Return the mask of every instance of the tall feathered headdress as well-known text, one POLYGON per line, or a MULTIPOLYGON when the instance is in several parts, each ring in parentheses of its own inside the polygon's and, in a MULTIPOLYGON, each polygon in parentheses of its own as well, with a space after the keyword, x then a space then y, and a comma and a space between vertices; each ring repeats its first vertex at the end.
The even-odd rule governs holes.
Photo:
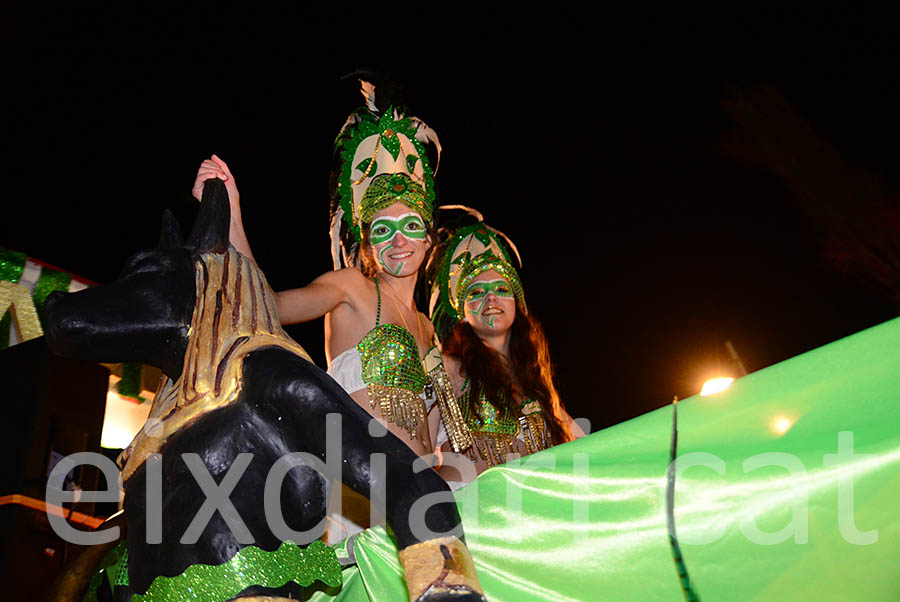
POLYGON ((445 240, 432 258, 432 264, 429 268, 431 286, 430 317, 442 342, 456 323, 464 319, 464 299, 467 288, 478 275, 489 270, 497 271, 510 283, 521 310, 527 312, 523 289, 519 275, 512 261, 513 256, 521 268, 521 259, 515 246, 506 235, 484 223, 481 214, 467 207, 455 205, 440 207, 447 210, 461 209, 467 212, 471 223, 443 230, 445 240))
POLYGON ((335 268, 360 264, 358 254, 364 226, 369 223, 375 213, 397 202, 401 202, 419 213, 427 223, 431 223, 436 194, 434 180, 440 158, 441 147, 436 133, 417 117, 407 116, 407 109, 396 94, 398 88, 388 83, 375 84, 369 79, 360 79, 361 91, 367 104, 351 113, 334 142, 338 160, 332 197, 331 218, 332 257, 335 268), (425 146, 429 142, 434 144, 437 153, 436 168, 431 170, 425 146), (385 91, 376 101, 376 87, 385 91))

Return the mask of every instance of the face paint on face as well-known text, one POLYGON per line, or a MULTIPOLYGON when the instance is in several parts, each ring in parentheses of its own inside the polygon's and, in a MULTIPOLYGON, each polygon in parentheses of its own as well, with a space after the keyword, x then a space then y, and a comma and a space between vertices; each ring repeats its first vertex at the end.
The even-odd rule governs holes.
MULTIPOLYGON (((426 242, 427 232, 424 221, 420 215, 410 211, 397 217, 383 216, 376 218, 370 226, 369 237, 379 263, 389 273, 396 275, 400 274, 406 264, 406 256, 398 259, 390 257, 389 251, 394 250, 401 255, 405 252, 397 248, 395 236, 400 235, 410 243, 421 242, 426 242)), ((415 250, 411 248, 406 253, 412 254, 415 250)))
POLYGON ((514 299, 514 292, 508 282, 502 278, 488 281, 477 281, 471 284, 466 292, 465 299, 466 309, 477 316, 479 320, 490 328, 494 328, 496 314, 489 310, 498 310, 495 306, 487 304, 489 294, 493 293, 495 297, 514 299))

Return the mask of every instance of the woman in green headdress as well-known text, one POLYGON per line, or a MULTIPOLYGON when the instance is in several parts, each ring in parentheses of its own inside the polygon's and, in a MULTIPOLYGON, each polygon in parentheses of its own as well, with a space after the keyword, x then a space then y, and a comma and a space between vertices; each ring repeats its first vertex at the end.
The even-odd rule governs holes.
MULTIPOLYGON (((431 315, 441 333, 444 361, 464 421, 473 443, 463 450, 455 449, 451 429, 442 423, 437 439, 442 452, 461 451, 473 462, 476 474, 516 457, 530 454, 585 434, 565 410, 554 385, 548 345, 540 324, 528 311, 520 278, 511 261, 515 248, 503 235, 480 221, 452 232, 434 263, 437 267, 433 276, 431 315)), ((450 481, 468 480, 472 475, 457 474, 458 470, 445 465, 440 471, 450 481)))
MULTIPOLYGON (((375 85, 361 81, 366 106, 352 112, 335 141, 336 167, 332 177, 332 253, 335 270, 318 277, 306 286, 277 293, 278 314, 283 325, 325 317, 325 349, 331 375, 363 409, 380 420, 419 456, 433 451, 433 435, 429 427, 429 415, 436 404, 434 381, 440 381, 438 373, 443 370, 431 322, 415 308, 414 295, 420 270, 432 249, 432 216, 435 198, 433 174, 424 145, 431 141, 440 153, 437 135, 418 118, 407 116, 404 106, 383 94, 375 102, 375 85)), ((227 165, 215 155, 201 164, 192 193, 200 199, 204 181, 215 177, 225 180, 232 206, 231 242, 242 254, 253 257, 241 221, 239 194, 227 165)), ((438 424, 437 409, 431 422, 438 424)))

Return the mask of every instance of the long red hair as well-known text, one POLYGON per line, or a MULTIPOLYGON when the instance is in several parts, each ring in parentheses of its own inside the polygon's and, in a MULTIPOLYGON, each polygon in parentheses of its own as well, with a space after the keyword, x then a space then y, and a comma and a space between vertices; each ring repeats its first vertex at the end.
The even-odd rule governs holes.
MULTIPOLYGON (((516 416, 520 415, 519 407, 521 399, 534 399, 540 403, 553 443, 558 444, 573 439, 569 426, 561 418, 563 414, 562 405, 554 383, 554 373, 549 352, 549 346, 540 323, 533 317, 521 311, 517 302, 516 316, 510 330, 509 361, 483 342, 468 323, 463 321, 455 326, 443 346, 443 352, 459 359, 463 374, 469 378, 471 390, 467 398, 469 404, 474 404, 482 392, 500 412, 508 411, 516 416)), ((471 414, 477 415, 473 406, 471 414)))

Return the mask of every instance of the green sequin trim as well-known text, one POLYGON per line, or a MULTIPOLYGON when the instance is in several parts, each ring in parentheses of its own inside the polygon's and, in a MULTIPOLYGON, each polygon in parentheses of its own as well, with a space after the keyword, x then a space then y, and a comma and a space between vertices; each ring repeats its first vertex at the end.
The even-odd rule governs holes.
POLYGON ((493 270, 497 272, 508 281, 521 307, 525 309, 524 292, 518 274, 511 264, 503 259, 497 257, 492 251, 488 250, 470 261, 468 253, 464 254, 460 269, 462 273, 457 283, 457 296, 453 301, 457 314, 462 316, 464 311, 465 295, 467 290, 474 279, 481 274, 487 271, 493 270))
POLYGON ((339 178, 339 203, 344 212, 344 218, 349 226, 356 242, 361 242, 360 224, 354 212, 351 176, 353 167, 351 163, 357 148, 364 139, 376 134, 380 135, 380 144, 396 159, 400 146, 395 133, 402 133, 408 138, 416 150, 422 163, 424 179, 424 188, 421 199, 416 199, 417 206, 407 205, 420 212, 426 222, 431 223, 435 199, 434 178, 429 166, 425 146, 416 138, 417 128, 409 117, 403 117, 398 120, 393 119, 394 108, 390 107, 379 117, 365 108, 358 109, 354 114, 358 121, 346 127, 338 136, 335 142, 336 148, 341 152, 342 165, 339 178))
MULTIPOLYGON (((0 248, 0 281, 6 281, 17 284, 24 270, 26 259, 26 253, 0 248)), ((7 311, 0 318, 0 349, 7 348, 9 344, 11 321, 11 314, 7 311)))
POLYGON ((26 259, 26 253, 0 248, 0 281, 6 281, 14 283, 18 283, 24 270, 26 259))
POLYGON ((122 377, 117 386, 118 393, 123 396, 134 398, 143 403, 147 401, 139 395, 143 390, 142 385, 143 365, 138 363, 124 363, 122 366, 122 377))
POLYGON ((71 274, 54 270, 44 266, 39 277, 38 281, 35 285, 32 296, 41 322, 42 327, 46 328, 44 314, 44 304, 47 297, 52 291, 67 291, 71 281, 71 274))
POLYGON ((479 398, 479 403, 475 404, 469 401, 471 387, 466 389, 460 399, 460 408, 464 419, 469 428, 473 432, 513 435, 517 434, 519 427, 519 423, 515 414, 508 408, 499 411, 486 397, 482 389, 479 398))
POLYGON ((342 572, 334 549, 319 541, 315 541, 305 549, 285 540, 277 550, 268 552, 254 546, 243 547, 229 561, 219 565, 196 564, 191 566, 181 575, 174 577, 157 577, 144 595, 133 595, 132 602, 222 602, 232 598, 245 589, 255 585, 272 588, 280 587, 291 581, 305 587, 317 580, 335 588, 342 584, 342 572))
POLYGON ((361 223, 370 223, 375 213, 392 205, 399 202, 417 212, 427 221, 431 220, 431 206, 427 201, 425 193, 421 185, 415 182, 405 174, 382 174, 373 179, 366 190, 360 203, 359 216, 361 223))
POLYGON ((422 365, 414 337, 403 327, 393 324, 382 324, 372 329, 360 342, 357 346, 360 355, 362 371, 362 380, 367 384, 374 384, 405 389, 417 394, 422 393, 429 380, 422 365))
POLYGON ((108 583, 111 592, 119 581, 120 570, 123 565, 126 567, 125 574, 126 586, 127 584, 127 546, 125 540, 121 541, 104 556, 100 563, 98 568, 92 577, 87 590, 81 602, 97 602, 98 598, 97 593, 105 578, 108 583))
POLYGON ((115 574, 114 582, 114 586, 122 586, 126 587, 130 585, 128 573, 128 562, 127 547, 122 557, 120 563, 119 561, 118 569, 115 574))

